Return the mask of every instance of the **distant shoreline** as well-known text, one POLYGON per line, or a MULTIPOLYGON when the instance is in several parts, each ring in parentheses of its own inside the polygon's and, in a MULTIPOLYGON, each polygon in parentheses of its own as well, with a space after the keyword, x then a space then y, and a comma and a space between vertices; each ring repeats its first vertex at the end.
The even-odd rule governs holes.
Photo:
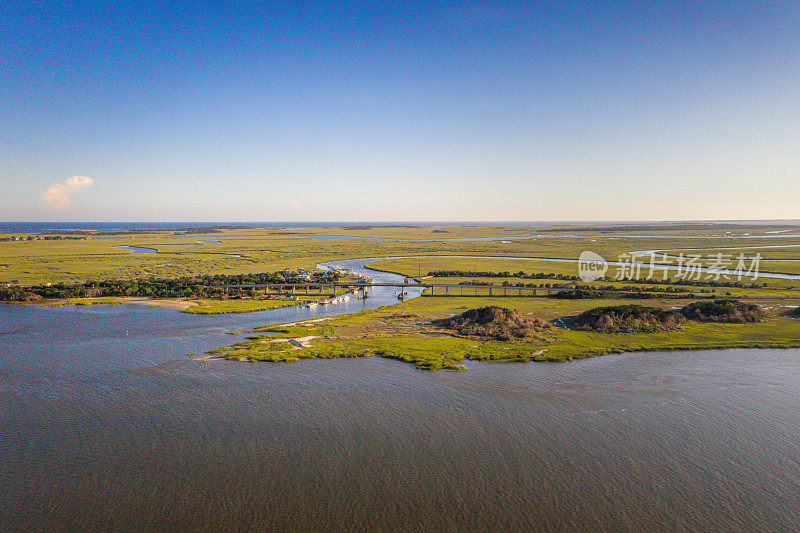
POLYGON ((201 230, 238 229, 274 229, 361 228, 372 227, 381 228, 447 226, 580 226, 588 225, 599 226, 619 225, 654 226, 662 229, 666 226, 678 226, 682 229, 693 229, 698 226, 709 227, 717 227, 722 226, 728 229, 745 228, 755 226, 776 226, 794 228, 800 226, 800 219, 777 219, 773 220, 696 220, 674 221, 486 221, 373 221, 269 222, 85 222, 0 222, 0 234, 36 234, 60 232, 65 233, 75 233, 82 232, 93 234, 105 232, 124 233, 148 231, 180 231, 195 232, 201 230))

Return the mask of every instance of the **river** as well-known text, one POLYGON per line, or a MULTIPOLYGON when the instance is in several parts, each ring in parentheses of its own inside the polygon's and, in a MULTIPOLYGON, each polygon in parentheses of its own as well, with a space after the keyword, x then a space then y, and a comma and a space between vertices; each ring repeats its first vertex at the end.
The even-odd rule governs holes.
MULTIPOLYGON (((195 316, 171 310, 127 305, 60 308, 0 305, 0 529, 197 529, 336 530, 637 529, 796 530, 800 520, 796 494, 800 493, 800 350, 744 350, 626 354, 561 364, 469 364, 467 373, 421 372, 406 364, 380 358, 301 361, 293 364, 193 361, 186 354, 236 342, 242 335, 225 335, 257 325, 321 316, 322 310, 294 308, 243 315, 195 316)), ((391 288, 376 288, 372 300, 323 308, 327 314, 396 302, 391 288)), ((353 269, 371 259, 335 263, 353 269)), ((371 273, 379 281, 396 279, 392 274, 371 273)))

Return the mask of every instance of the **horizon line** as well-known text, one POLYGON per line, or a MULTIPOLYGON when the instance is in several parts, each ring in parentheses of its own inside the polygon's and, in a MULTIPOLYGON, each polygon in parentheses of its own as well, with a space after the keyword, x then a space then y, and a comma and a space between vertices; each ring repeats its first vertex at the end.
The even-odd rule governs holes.
POLYGON ((322 224, 418 224, 429 225, 444 224, 448 225, 459 224, 514 224, 519 225, 570 224, 659 224, 672 223, 681 224, 704 223, 745 223, 749 222, 770 223, 791 223, 800 225, 800 218, 792 219, 663 219, 641 220, 621 220, 617 219, 589 220, 570 219, 556 220, 322 220, 181 220, 161 220, 157 221, 141 220, 70 220, 66 221, 48 220, 0 220, 0 224, 149 224, 200 224, 223 225, 248 224, 283 225, 322 224))

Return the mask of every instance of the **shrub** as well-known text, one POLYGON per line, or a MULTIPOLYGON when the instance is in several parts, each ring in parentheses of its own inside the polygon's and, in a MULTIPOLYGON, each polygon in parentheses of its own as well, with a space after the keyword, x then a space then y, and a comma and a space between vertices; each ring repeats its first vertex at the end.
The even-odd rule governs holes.
POLYGON ((703 322, 714 322, 737 323, 759 322, 764 318, 765 312, 757 305, 744 302, 734 299, 719 299, 714 301, 696 302, 688 305, 681 309, 683 316, 692 320, 703 322))
POLYGON ((614 333, 653 332, 674 330, 679 328, 684 321, 684 317, 676 311, 669 311, 657 308, 634 305, 621 305, 595 308, 584 312, 567 321, 575 329, 614 333))
POLYGON ((549 297, 557 299, 597 299, 606 297, 606 293, 602 291, 578 289, 571 291, 562 291, 549 295, 549 297))
POLYGON ((500 340, 510 340, 514 338, 521 338, 536 337, 541 332, 550 328, 549 324, 539 319, 521 315, 514 310, 495 306, 489 306, 470 310, 450 318, 431 321, 434 325, 458 331, 462 335, 494 338, 500 340))
POLYGON ((6 287, 0 288, 0 301, 21 302, 41 300, 41 296, 17 287, 11 286, 13 287, 6 287))

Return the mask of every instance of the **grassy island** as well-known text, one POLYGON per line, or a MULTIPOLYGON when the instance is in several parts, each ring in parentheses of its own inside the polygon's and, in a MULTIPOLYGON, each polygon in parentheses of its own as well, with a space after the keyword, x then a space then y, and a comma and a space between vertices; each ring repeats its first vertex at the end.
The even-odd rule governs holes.
MULTIPOLYGON (((467 303, 481 306, 469 309, 460 298, 427 298, 423 297, 380 309, 314 321, 307 321, 261 328, 246 340, 233 346, 212 351, 211 355, 231 360, 285 362, 317 358, 360 357, 376 355, 408 362, 423 370, 464 370, 464 360, 492 362, 561 362, 622 352, 739 348, 800 348, 800 322, 778 314, 768 314, 761 322, 739 323, 701 322, 685 319, 681 313, 667 308, 673 301, 664 300, 656 311, 644 310, 629 315, 635 324, 645 323, 644 317, 679 317, 680 329, 623 327, 615 331, 579 330, 559 326, 568 316, 574 316, 575 306, 584 306, 592 301, 560 301, 525 298, 508 298, 503 301, 509 308, 494 307, 491 299, 472 299, 467 303)), ((585 308, 590 315, 601 315, 616 306, 607 305, 603 311, 585 308)))

